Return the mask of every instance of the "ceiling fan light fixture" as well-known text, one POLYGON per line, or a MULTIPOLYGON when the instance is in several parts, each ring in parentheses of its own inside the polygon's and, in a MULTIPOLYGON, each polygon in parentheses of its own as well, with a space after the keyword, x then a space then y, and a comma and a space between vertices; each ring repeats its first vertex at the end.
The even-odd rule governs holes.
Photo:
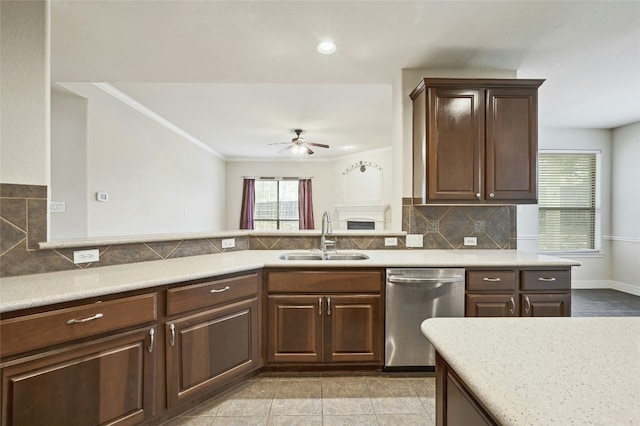
POLYGON ((317 51, 322 54, 328 55, 334 53, 336 50, 336 45, 334 42, 330 41, 322 41, 317 44, 317 51))
POLYGON ((292 154, 296 155, 300 155, 300 156, 308 153, 306 148, 303 146, 299 145, 295 145, 290 150, 292 154))

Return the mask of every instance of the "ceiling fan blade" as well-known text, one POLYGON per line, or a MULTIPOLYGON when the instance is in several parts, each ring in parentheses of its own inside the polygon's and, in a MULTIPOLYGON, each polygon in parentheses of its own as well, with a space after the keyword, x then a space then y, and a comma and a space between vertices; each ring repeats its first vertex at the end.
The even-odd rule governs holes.
POLYGON ((277 152, 277 154, 281 154, 292 149, 293 145, 289 145, 289 146, 282 149, 277 152))
POLYGON ((270 143, 267 145, 281 145, 290 144, 290 142, 281 142, 277 143, 270 143))
POLYGON ((306 144, 309 145, 324 148, 329 148, 329 145, 316 143, 307 141, 306 144))
POLYGON ((307 154, 310 155, 314 154, 314 150, 313 152, 310 148, 309 149, 306 145, 305 148, 307 150, 307 154))

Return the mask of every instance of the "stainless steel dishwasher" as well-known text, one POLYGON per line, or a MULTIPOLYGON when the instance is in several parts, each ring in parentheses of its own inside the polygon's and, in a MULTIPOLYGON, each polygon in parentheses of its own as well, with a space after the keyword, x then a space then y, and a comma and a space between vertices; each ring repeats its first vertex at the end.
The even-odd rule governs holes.
POLYGON ((435 364, 435 350, 421 332, 420 325, 426 318, 441 317, 464 317, 465 270, 461 268, 394 268, 386 270, 385 337, 385 370, 432 369, 435 364))

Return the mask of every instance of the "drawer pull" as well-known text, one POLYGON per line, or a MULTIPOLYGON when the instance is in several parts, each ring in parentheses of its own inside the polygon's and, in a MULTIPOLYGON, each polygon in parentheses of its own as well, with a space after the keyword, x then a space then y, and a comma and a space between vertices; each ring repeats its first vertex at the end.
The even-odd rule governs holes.
POLYGON ((171 323, 173 324, 170 324, 170 330, 171 334, 170 341, 170 346, 172 346, 172 348, 175 344, 175 324, 171 323))
POLYGON ((488 282, 500 282, 501 280, 501 278, 490 278, 487 277, 483 278, 483 281, 488 282))
POLYGON ((220 289, 214 289, 210 290, 210 293, 222 293, 227 291, 230 290, 230 287, 228 286, 225 287, 220 289))
POLYGON ((531 303, 529 298, 527 297, 529 296, 525 296, 525 303, 526 301, 525 309, 525 313, 528 314, 529 314, 531 306, 531 303))
POLYGON ((331 314, 331 298, 329 297, 327 297, 327 315, 330 316, 331 314))
POLYGON ((72 319, 67 321, 66 324, 69 325, 88 322, 91 321, 96 320, 103 317, 104 316, 102 313, 98 313, 93 316, 81 319, 72 319))
POLYGON ((538 280, 539 281, 548 282, 552 282, 556 281, 556 279, 555 277, 547 278, 543 277, 539 277, 538 280))
POLYGON ((510 315, 514 315, 515 311, 515 301, 513 296, 511 297, 510 298, 510 303, 511 307, 509 309, 509 313, 510 315))
POLYGON ((322 297, 319 297, 318 300, 318 315, 322 316, 322 297))
POLYGON ((149 331, 150 337, 150 343, 147 349, 149 353, 153 352, 153 350, 155 342, 155 331, 152 327, 149 331))

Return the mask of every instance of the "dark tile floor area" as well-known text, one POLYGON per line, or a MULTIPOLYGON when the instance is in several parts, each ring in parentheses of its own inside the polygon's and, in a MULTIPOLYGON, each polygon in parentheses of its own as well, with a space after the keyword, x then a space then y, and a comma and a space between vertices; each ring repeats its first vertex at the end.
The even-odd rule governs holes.
MULTIPOLYGON (((164 426, 266 425, 414 425, 429 426, 435 423, 435 379, 432 374, 374 373, 363 374, 355 372, 347 375, 317 374, 261 374, 218 396, 179 417, 168 422, 164 426)), ((640 316, 640 297, 610 289, 572 290, 572 316, 578 317, 597 316, 640 316)))
POLYGON ((571 309, 573 317, 617 316, 640 316, 640 296, 630 294, 610 289, 574 289, 572 292, 572 305, 571 309))

